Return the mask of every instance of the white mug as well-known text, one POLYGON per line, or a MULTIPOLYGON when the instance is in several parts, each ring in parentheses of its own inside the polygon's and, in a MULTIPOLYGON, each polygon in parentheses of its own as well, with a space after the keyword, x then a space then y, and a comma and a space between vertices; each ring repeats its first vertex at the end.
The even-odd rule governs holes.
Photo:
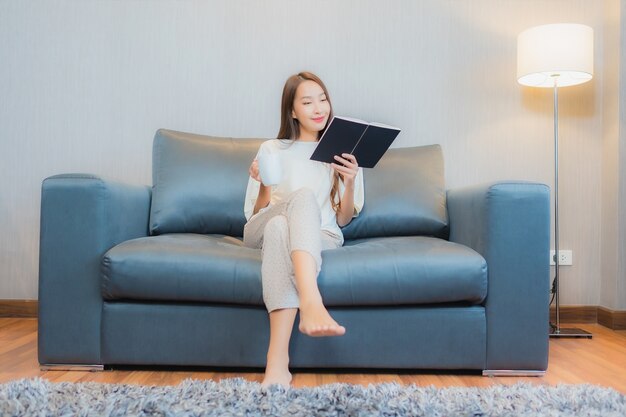
POLYGON ((258 157, 258 162, 259 172, 262 183, 266 186, 276 185, 280 183, 282 176, 282 169, 280 159, 280 155, 276 152, 261 152, 258 157))

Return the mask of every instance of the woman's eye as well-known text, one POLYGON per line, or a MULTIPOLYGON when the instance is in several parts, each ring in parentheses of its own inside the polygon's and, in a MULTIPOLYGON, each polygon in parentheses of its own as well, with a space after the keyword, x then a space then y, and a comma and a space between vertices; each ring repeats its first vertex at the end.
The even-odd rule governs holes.
POLYGON ((307 105, 311 103, 309 102, 306 102, 302 104, 307 105))
POLYGON ((320 101, 327 101, 327 99, 323 99, 320 101))

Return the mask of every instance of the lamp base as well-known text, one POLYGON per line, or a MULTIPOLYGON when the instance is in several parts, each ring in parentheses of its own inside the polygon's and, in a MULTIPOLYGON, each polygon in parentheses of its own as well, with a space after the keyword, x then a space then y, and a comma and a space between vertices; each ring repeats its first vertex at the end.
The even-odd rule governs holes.
POLYGON ((591 339, 592 337, 592 333, 586 331, 578 328, 559 328, 561 329, 554 328, 550 328, 549 336, 554 338, 575 337, 585 337, 591 339))

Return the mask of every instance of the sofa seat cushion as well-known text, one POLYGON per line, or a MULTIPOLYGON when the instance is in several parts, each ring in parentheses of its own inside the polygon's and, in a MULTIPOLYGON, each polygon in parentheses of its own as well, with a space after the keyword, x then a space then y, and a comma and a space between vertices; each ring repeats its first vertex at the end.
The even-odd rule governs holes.
POLYGON ((186 233, 173 233, 156 236, 138 238, 126 241, 112 248, 105 253, 102 260, 102 295, 105 300, 128 299, 216 302, 263 305, 260 274, 261 258, 260 250, 245 247, 240 239, 222 235, 209 235, 186 233))
POLYGON ((487 294, 487 262, 479 253, 466 246, 434 237, 416 236, 398 236, 347 240, 342 248, 324 252, 322 270, 318 278, 318 282, 325 304, 330 305, 390 305, 459 302, 463 301, 478 304, 484 300, 487 294))
MULTIPOLYGON (((322 251, 323 263, 318 282, 325 305, 332 306, 401 305, 458 302, 480 303, 485 299, 487 288, 487 268, 484 258, 468 247, 434 237, 405 236, 401 237, 371 238, 348 241, 340 248, 322 251)), ((119 300, 123 299, 207 302, 263 306, 261 276, 261 250, 244 247, 240 239, 219 235, 180 234, 166 234, 139 238, 121 243, 107 251, 102 260, 102 295, 105 300, 119 300)))

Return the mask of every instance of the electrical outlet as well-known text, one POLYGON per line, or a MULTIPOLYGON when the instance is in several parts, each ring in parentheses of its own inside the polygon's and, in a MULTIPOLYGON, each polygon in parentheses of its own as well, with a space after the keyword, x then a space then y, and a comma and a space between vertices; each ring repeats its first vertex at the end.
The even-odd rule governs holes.
MULTIPOLYGON (((573 265, 573 258, 572 251, 570 250, 559 250, 560 257, 559 258, 559 266, 568 265, 573 265)), ((552 250, 550 252, 550 265, 555 265, 554 256, 556 251, 552 250)))

